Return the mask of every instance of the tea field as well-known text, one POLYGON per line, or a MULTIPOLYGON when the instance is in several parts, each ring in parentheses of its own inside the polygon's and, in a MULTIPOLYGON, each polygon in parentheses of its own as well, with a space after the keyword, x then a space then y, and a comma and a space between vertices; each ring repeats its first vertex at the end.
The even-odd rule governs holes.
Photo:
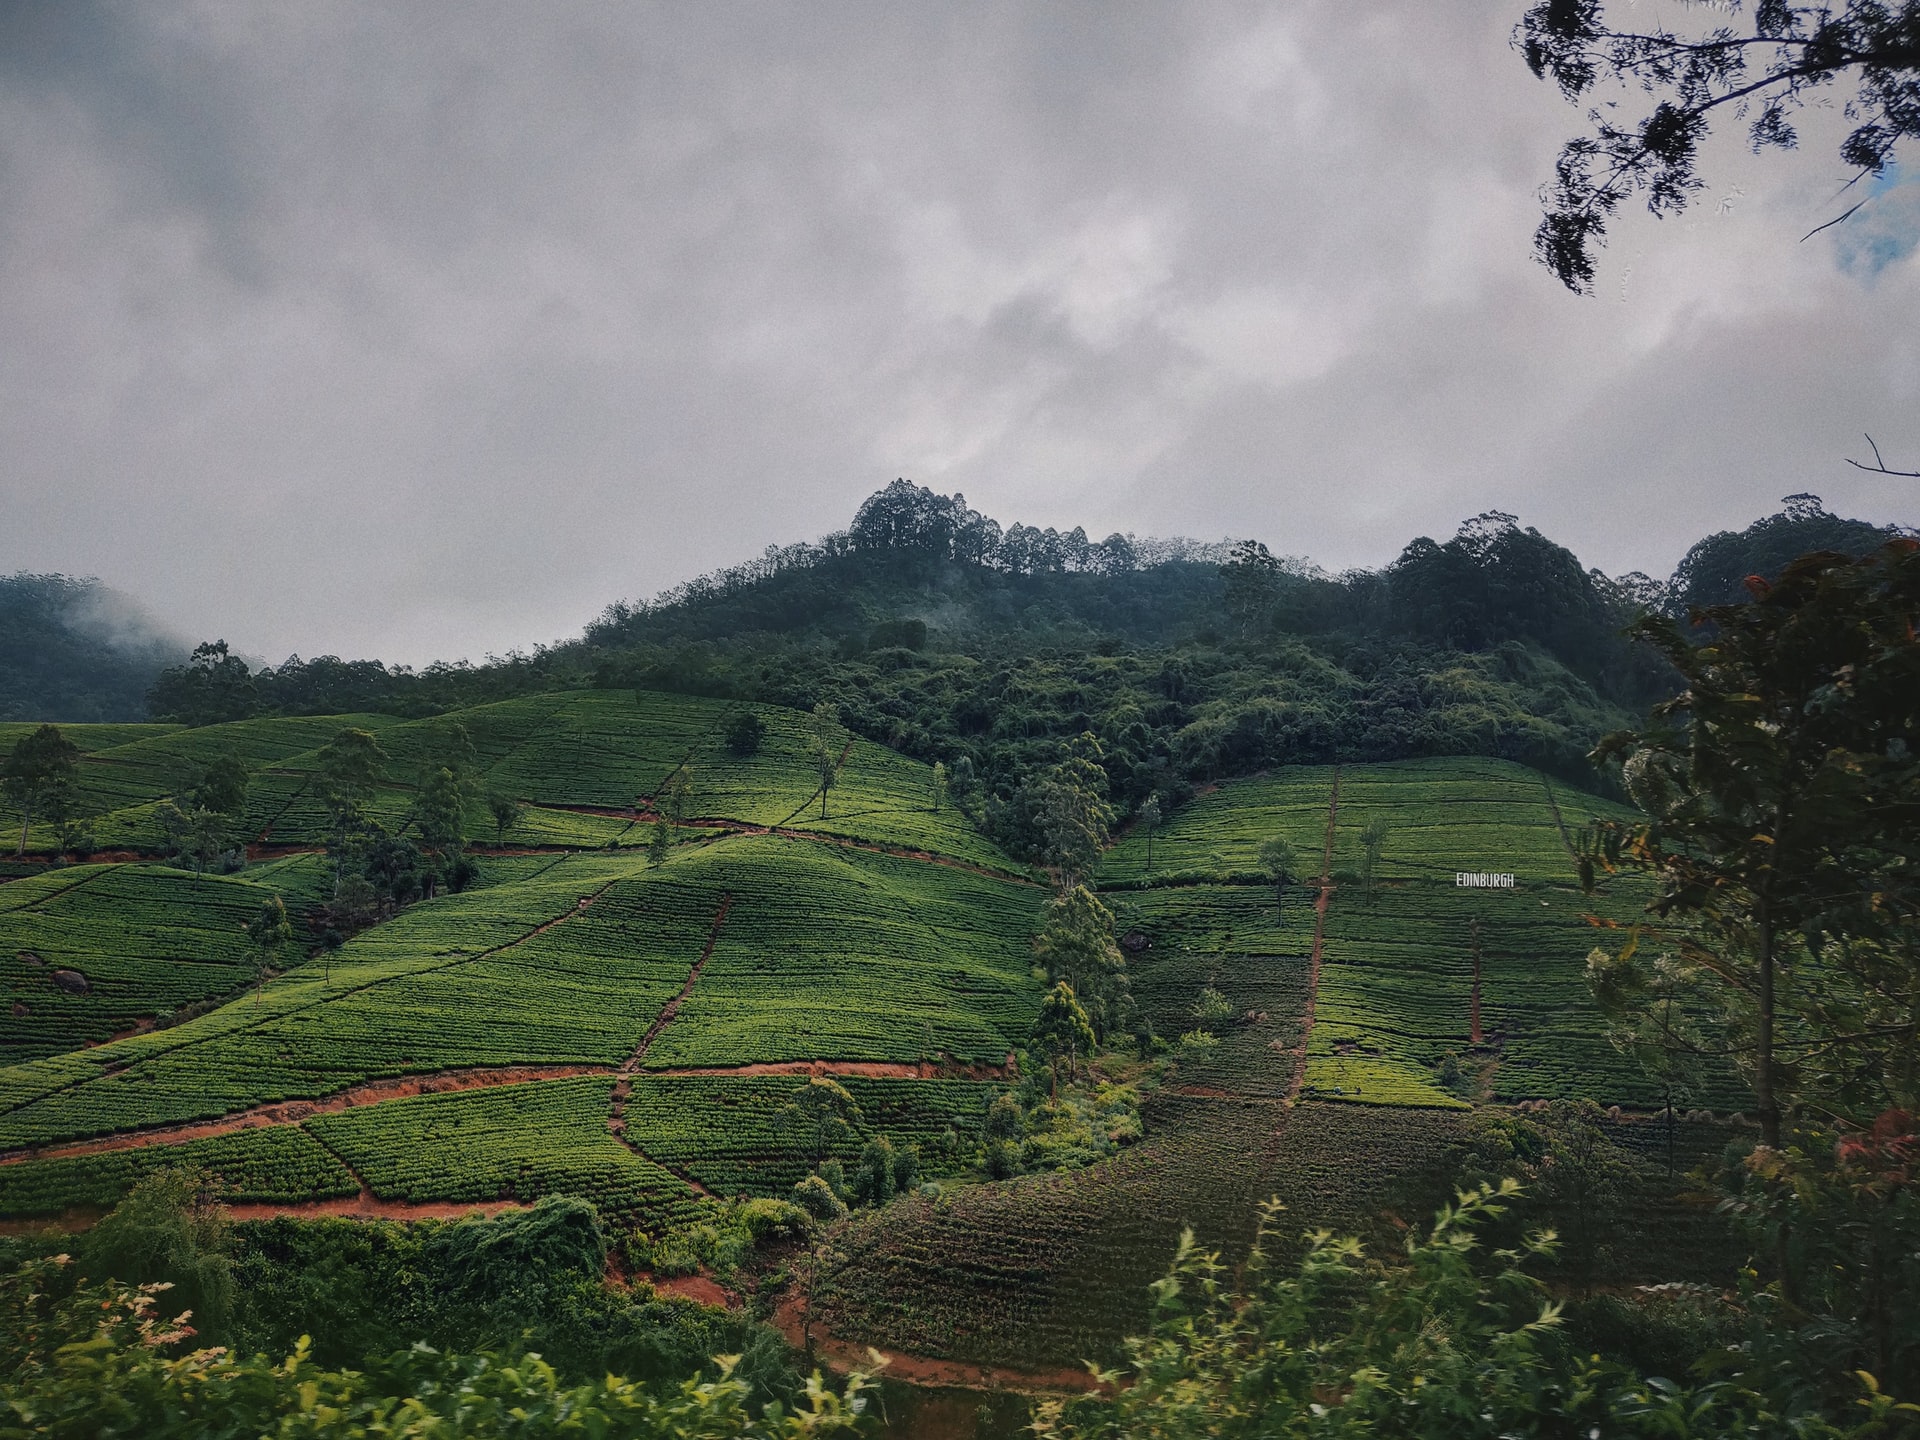
POLYGON ((223 1181, 228 1198, 241 1202, 299 1202, 347 1197, 359 1193, 359 1182, 335 1156, 298 1127, 272 1127, 239 1131, 175 1145, 109 1151, 0 1166, 0 1214, 19 1217, 54 1217, 76 1210, 105 1210, 116 1204, 143 1175, 162 1168, 192 1165, 223 1181))
POLYGON ((607 1127, 613 1078, 588 1076, 441 1094, 426 1094, 310 1119, 303 1127, 362 1178, 376 1199, 412 1202, 532 1201, 550 1193, 589 1197, 614 1223, 656 1230, 696 1217, 702 1208, 694 1187, 615 1138, 607 1127))
POLYGON ((16 880, 0 890, 0 980, 5 984, 8 1009, 0 1012, 0 1063, 15 1063, 96 1043, 143 1020, 235 993, 253 980, 261 961, 244 932, 265 901, 277 895, 295 905, 312 894, 319 867, 312 856, 238 876, 193 875, 156 865, 83 865, 43 872, 16 880))
MULTIPOLYGON (((745 1077, 692 1075, 637 1078, 624 1104, 625 1137, 636 1149, 720 1195, 784 1195, 813 1166, 808 1141, 784 1111, 806 1076, 768 1075, 745 1077)), ((918 1152, 921 1174, 933 1179, 951 1173, 949 1139, 976 1139, 988 1105, 1005 1087, 994 1083, 941 1079, 897 1079, 845 1076, 840 1081, 861 1108, 853 1133, 831 1146, 829 1152, 849 1167, 868 1138, 881 1136, 918 1152)))
MULTIPOLYGON (((314 845, 324 842, 328 821, 313 782, 322 746, 343 727, 368 729, 388 756, 386 779, 368 808, 390 830, 404 830, 418 775, 456 751, 455 725, 466 735, 475 786, 525 802, 520 821, 500 834, 478 804, 470 808, 467 839, 474 844, 592 847, 646 844, 648 808, 673 777, 685 785, 688 820, 762 827, 787 827, 881 846, 928 851, 1007 873, 1022 873, 949 805, 934 811, 931 768, 873 743, 845 736, 845 757, 822 816, 810 716, 773 706, 751 706, 650 692, 593 690, 513 699, 414 722, 376 715, 264 718, 190 729, 159 726, 72 727, 89 741, 79 765, 77 813, 90 818, 97 846, 155 852, 165 843, 155 812, 159 802, 188 788, 207 764, 224 754, 238 755, 253 776, 236 833, 255 844, 314 845), (721 726, 738 709, 752 709, 764 727, 759 750, 743 758, 728 750, 721 726)), ((54 830, 43 823, 30 831, 30 848, 47 853, 58 843, 54 830)))
MULTIPOLYGON (((819 1157, 787 1107, 812 1070, 835 1072, 861 1113, 828 1150, 847 1167, 876 1135, 916 1152, 926 1188, 838 1223, 819 1315, 838 1336, 933 1356, 1029 1368, 1114 1359, 1185 1224, 1233 1258, 1245 1253, 1262 1199, 1284 1200, 1279 1246, 1323 1225, 1386 1237, 1440 1198, 1479 1108, 1567 1095, 1627 1108, 1610 1121, 1619 1144, 1654 1167, 1707 1160, 1731 1133, 1723 1121, 1654 1122, 1658 1087, 1612 1044, 1585 987, 1592 914, 1630 922, 1640 901, 1624 884, 1596 898, 1577 890, 1569 831, 1621 808, 1505 761, 1465 758, 1286 770, 1223 783, 1109 848, 1092 877, 1113 913, 1143 1034, 1114 1037, 1144 1085, 1144 1138, 1087 1167, 986 1183, 976 1171, 986 1110, 1009 1086, 1045 989, 1031 947, 1048 893, 947 804, 935 811, 928 766, 853 740, 824 808, 807 714, 755 705, 764 739, 748 757, 725 747, 726 701, 597 690, 525 697, 424 721, 365 716, 257 720, 213 727, 77 726, 83 798, 112 863, 50 865, 51 832, 35 830, 39 860, 0 867, 0 962, 12 1013, 0 1013, 0 1218, 99 1212, 158 1166, 191 1163, 218 1177, 233 1198, 288 1208, 344 1198, 392 1210, 586 1195, 619 1228, 671 1231, 734 1196, 785 1196, 819 1157), (446 755, 453 722, 465 729, 476 788, 513 795, 525 808, 503 836, 475 804, 468 826, 477 875, 465 890, 410 905, 330 951, 295 942, 263 985, 243 927, 271 895, 300 917, 332 894, 315 774, 320 747, 345 724, 370 729, 392 760, 373 810, 390 829, 404 829, 420 769, 446 755), (228 752, 254 771, 243 829, 257 855, 238 875, 196 875, 158 864, 155 807, 228 752), (664 863, 649 863, 656 800, 683 788, 686 822, 664 863), (1300 874, 1276 893, 1258 856, 1276 835, 1293 844, 1300 874), (1456 871, 1513 874, 1513 888, 1463 889, 1456 871), (166 1129, 225 1119, 217 1133, 166 1129)), ((1650 1255, 1682 1256, 1696 1231, 1683 1204, 1647 1192, 1650 1255)), ((1685 1103, 1724 1113, 1746 1102, 1734 1075, 1705 1079, 1685 1103)))
POLYGON ((324 962, 309 961, 229 1006, 172 1028, 0 1070, 0 1146, 43 1143, 223 1115, 261 1103, 323 1096, 376 1077, 515 1063, 621 1065, 713 944, 698 983, 645 1057, 649 1067, 797 1060, 907 1061, 947 1054, 962 1062, 1002 1063, 1024 1036, 1039 1002, 1025 949, 1039 901, 1035 889, 948 867, 804 842, 747 835, 683 849, 657 869, 637 855, 589 853, 553 858, 526 878, 421 903, 352 940, 324 962))

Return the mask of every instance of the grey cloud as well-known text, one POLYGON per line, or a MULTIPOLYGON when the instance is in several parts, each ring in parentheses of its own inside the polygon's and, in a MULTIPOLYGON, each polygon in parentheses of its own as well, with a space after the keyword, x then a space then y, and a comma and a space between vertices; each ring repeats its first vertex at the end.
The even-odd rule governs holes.
POLYGON ((1498 505, 1611 569, 1667 569, 1689 540, 1807 487, 1866 515, 1911 520, 1912 494, 1841 465, 1859 431, 1918 455, 1920 265, 1896 254, 1870 278, 1841 270, 1830 239, 1793 243, 1829 212, 1831 146, 1755 161, 1731 143, 1714 160, 1723 195, 1676 224, 1623 224, 1597 301, 1572 300, 1527 259, 1534 190, 1578 116, 1528 76, 1505 44, 1516 5, 1080 3, 992 5, 15 6, 0 23, 0 566, 97 572, 182 626, 263 654, 477 655, 572 632, 602 604, 842 523, 862 495, 903 473, 1011 520, 1164 533, 1250 533, 1334 567, 1387 560, 1406 539, 1498 505))

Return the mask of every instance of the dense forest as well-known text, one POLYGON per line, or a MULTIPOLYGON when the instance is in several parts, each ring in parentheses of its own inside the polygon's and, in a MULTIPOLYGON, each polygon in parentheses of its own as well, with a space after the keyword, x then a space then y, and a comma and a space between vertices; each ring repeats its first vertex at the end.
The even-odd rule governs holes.
POLYGON ((146 625, 116 635, 80 619, 107 594, 97 582, 21 576, 0 595, 14 617, 0 658, 5 716, 62 720, 152 718, 197 725, 267 715, 381 712, 413 717, 558 688, 632 686, 809 708, 826 699, 854 732, 950 770, 956 800, 1013 854, 1037 852, 1032 779, 1087 733, 1098 741, 1114 804, 1126 815, 1152 795, 1176 804, 1197 784, 1282 764, 1477 754, 1522 762, 1585 785, 1599 784, 1586 757, 1600 737, 1637 717, 1671 688, 1667 663, 1624 631, 1643 612, 1673 615, 1742 597, 1747 575, 1775 576, 1791 557, 1816 549, 1864 554, 1891 532, 1830 514, 1813 495, 1790 496, 1781 512, 1696 543, 1668 582, 1585 569, 1569 549, 1498 511, 1472 518, 1444 543, 1418 537, 1386 568, 1332 575, 1254 542, 1206 544, 1002 526, 964 503, 901 480, 870 496, 847 529, 681 585, 646 603, 614 603, 575 640, 485 663, 408 668, 324 655, 255 670, 220 641, 202 644, 184 665, 146 625))
MULTIPOLYGON (((1815 496, 1791 496, 1782 512, 1695 544, 1669 582, 1601 574, 1537 531, 1498 511, 1471 518, 1446 542, 1417 538, 1385 569, 1331 575, 1253 542, 1206 544, 1002 526, 953 498, 899 480, 866 500, 848 529, 691 581, 648 602, 612 604, 578 639, 478 666, 438 665, 419 670, 325 656, 254 670, 217 641, 157 677, 146 700, 151 717, 198 724, 260 716, 380 711, 411 717, 568 686, 640 687, 809 708, 827 699, 855 732, 952 771, 955 796, 1011 852, 1031 855, 1037 847, 1030 779, 1084 734, 1093 734, 1122 814, 1154 795, 1176 804, 1194 784, 1281 764, 1475 754, 1512 759, 1585 784, 1598 783, 1585 756, 1600 737, 1641 714, 1670 687, 1667 663, 1623 634, 1640 612, 1672 613, 1737 597, 1747 574, 1775 575, 1790 557, 1817 548, 1864 554, 1890 532, 1828 513, 1815 496)), ((37 714, 71 718, 50 699, 37 714)))
POLYGON ((181 662, 188 645, 166 634, 134 601, 94 580, 24 573, 0 577, 0 720, 52 719, 71 723, 144 719, 148 691, 164 667, 181 662))

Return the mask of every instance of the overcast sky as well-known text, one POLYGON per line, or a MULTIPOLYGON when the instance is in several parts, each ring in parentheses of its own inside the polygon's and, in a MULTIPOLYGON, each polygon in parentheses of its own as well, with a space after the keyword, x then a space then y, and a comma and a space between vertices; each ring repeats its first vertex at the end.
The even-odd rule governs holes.
POLYGON ((1833 117, 1815 117, 1801 152, 1750 159, 1734 138, 1712 152, 1709 193, 1681 220, 1622 222, 1593 299, 1572 298, 1529 258, 1537 188, 1579 118, 1507 48, 1521 2, 1264 4, 1029 0, 1025 3, 211 4, 0 3, 0 568, 101 575, 195 638, 222 635, 248 654, 472 658, 574 633, 604 605, 847 523, 862 496, 903 475, 1008 521, 1211 538, 1250 535, 1333 568, 1384 563, 1408 540, 1492 507, 1513 512, 1607 570, 1665 572, 1700 533, 1745 524, 1795 490, 1872 519, 1920 520, 1920 482, 1868 478, 1844 465, 1870 430, 1890 457, 1920 462, 1920 184, 1887 184, 1856 220, 1802 244, 1798 237, 1844 208, 1833 117))

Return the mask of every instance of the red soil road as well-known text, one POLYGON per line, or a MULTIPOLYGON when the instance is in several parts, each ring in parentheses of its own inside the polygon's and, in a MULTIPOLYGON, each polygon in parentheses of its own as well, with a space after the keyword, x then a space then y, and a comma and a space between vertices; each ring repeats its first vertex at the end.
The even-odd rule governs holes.
POLYGON ((470 1202, 466 1203, 382 1201, 368 1194, 343 1199, 292 1203, 278 1202, 230 1203, 225 1207, 235 1221, 259 1220, 285 1217, 308 1218, 323 1216, 404 1221, 429 1220, 457 1220, 477 1213, 492 1219, 503 1213, 529 1208, 525 1203, 515 1201, 470 1202))
POLYGON ((1323 848, 1323 861, 1315 910, 1316 916, 1300 1041, 1294 1070, 1285 1098, 1290 1102, 1297 1098, 1303 1087, 1323 953, 1325 919, 1333 888, 1330 873, 1338 810, 1340 771, 1337 766, 1333 773, 1328 815, 1323 848))
POLYGON ((479 1089, 590 1074, 610 1073, 605 1065, 560 1065, 495 1067, 446 1071, 371 1081, 317 1100, 293 1100, 258 1106, 224 1117, 111 1135, 94 1139, 15 1150, 0 1156, 0 1165, 122 1150, 189 1141, 265 1126, 297 1124, 313 1115, 338 1112, 408 1096, 479 1089))

